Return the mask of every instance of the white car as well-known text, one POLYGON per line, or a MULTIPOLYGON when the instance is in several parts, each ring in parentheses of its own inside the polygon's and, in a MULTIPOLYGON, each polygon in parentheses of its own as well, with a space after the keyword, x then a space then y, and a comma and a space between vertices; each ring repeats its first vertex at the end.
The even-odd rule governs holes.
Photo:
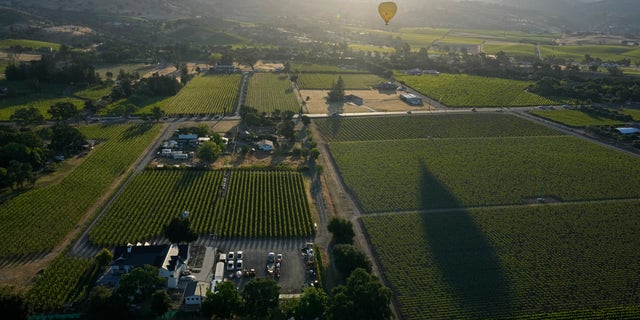
POLYGON ((227 260, 227 268, 226 266, 227 271, 234 271, 235 269, 235 264, 233 260, 227 260))
POLYGON ((236 254, 236 259, 239 260, 243 259, 243 251, 237 251, 236 254))
POLYGON ((236 270, 241 271, 243 270, 243 261, 242 259, 238 259, 236 262, 236 270))
POLYGON ((232 251, 231 251, 227 253, 227 257, 226 257, 228 261, 233 261, 235 258, 235 253, 232 251))

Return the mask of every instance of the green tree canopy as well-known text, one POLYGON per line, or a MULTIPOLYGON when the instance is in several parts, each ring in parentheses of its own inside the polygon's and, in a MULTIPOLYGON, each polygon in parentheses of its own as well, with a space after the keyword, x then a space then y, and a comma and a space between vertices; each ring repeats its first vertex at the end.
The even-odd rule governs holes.
POLYGON ((171 300, 167 292, 162 289, 158 289, 152 294, 151 301, 151 310, 154 315, 160 316, 167 312, 170 308, 170 304, 171 300))
POLYGON ((69 102, 58 102, 50 107, 48 111, 54 121, 63 122, 69 119, 76 117, 79 113, 77 107, 73 103, 69 102))
POLYGON ((339 76, 337 81, 333 83, 332 87, 328 94, 327 101, 332 102, 340 102, 344 101, 344 97, 345 93, 344 88, 344 81, 341 76, 339 76))
POLYGON ((113 259, 113 255, 107 248, 103 248, 94 258, 94 260, 98 266, 105 267, 109 265, 113 259))
POLYGON ((36 125, 43 124, 44 122, 44 118, 42 114, 41 114, 39 110, 33 107, 27 108, 21 108, 17 110, 10 116, 10 120, 16 122, 19 126, 24 127, 28 127, 36 125))
POLYGON ((151 297, 152 293, 159 289, 164 288, 166 281, 165 279, 159 276, 159 268, 149 265, 135 268, 128 273, 121 276, 118 291, 118 293, 127 298, 133 297, 134 301, 143 301, 151 297))
POLYGON ((197 154, 198 158, 202 160, 211 162, 216 160, 222 152, 222 148, 218 144, 213 141, 207 141, 202 143, 198 149, 197 154))
POLYGON ((76 128, 63 124, 59 124, 53 127, 51 141, 49 147, 54 151, 58 152, 62 152, 66 154, 70 154, 75 152, 80 149, 87 143, 84 135, 76 128))
POLYGON ((206 298, 203 302, 201 308, 201 312, 205 317, 210 318, 214 316, 221 319, 230 319, 241 312, 242 308, 242 300, 240 295, 233 282, 227 282, 229 281, 220 283, 216 287, 215 292, 208 292, 206 298))
POLYGON ((151 119, 155 120, 155 122, 158 122, 164 116, 165 112, 158 106, 154 106, 152 109, 151 119))
POLYGON ((88 319, 106 320, 117 319, 128 319, 130 318, 128 306, 125 298, 114 293, 111 289, 101 286, 94 287, 89 295, 87 302, 87 307, 84 312, 83 318, 88 319))
POLYGON ((321 318, 328 306, 328 298, 325 292, 321 289, 313 287, 305 288, 302 295, 301 295, 298 307, 296 309, 296 319, 310 320, 314 319, 321 318))
POLYGON ((351 221, 342 218, 336 217, 332 217, 327 227, 328 231, 332 233, 335 244, 352 244, 355 234, 353 230, 353 225, 351 221))
POLYGON ((327 314, 327 318, 332 320, 343 319, 357 319, 386 320, 390 318, 391 314, 390 303, 392 293, 390 289, 384 286, 378 278, 372 275, 362 268, 358 268, 353 271, 347 280, 346 285, 342 285, 332 289, 333 296, 331 300, 327 314))
POLYGON ((197 240, 198 235, 190 229, 190 222, 188 218, 174 217, 169 224, 164 226, 164 235, 168 238, 171 243, 191 242, 197 240))
POLYGON ((255 278, 247 283, 242 292, 242 296, 244 300, 244 310, 247 316, 254 319, 271 319, 277 310, 279 302, 279 291, 280 289, 275 281, 270 278, 255 278))
POLYGON ((367 257, 360 251, 354 246, 350 244, 339 244, 334 246, 333 250, 332 250, 336 267, 345 277, 351 274, 354 269, 361 268, 371 273, 371 263, 367 257))

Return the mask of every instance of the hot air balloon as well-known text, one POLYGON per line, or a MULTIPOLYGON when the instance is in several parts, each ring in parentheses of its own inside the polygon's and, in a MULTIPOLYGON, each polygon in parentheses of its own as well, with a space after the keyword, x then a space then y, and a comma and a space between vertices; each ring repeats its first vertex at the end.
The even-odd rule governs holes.
POLYGON ((396 13, 397 9, 397 5, 393 2, 389 1, 390 2, 383 2, 379 4, 378 8, 379 14, 384 21, 387 26, 388 22, 393 18, 396 13))

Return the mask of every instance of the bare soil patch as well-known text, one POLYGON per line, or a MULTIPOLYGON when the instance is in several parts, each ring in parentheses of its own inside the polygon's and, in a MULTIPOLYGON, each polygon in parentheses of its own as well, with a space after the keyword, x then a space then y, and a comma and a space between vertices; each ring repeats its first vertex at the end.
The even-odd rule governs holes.
POLYGON ((351 94, 360 97, 364 101, 362 105, 358 105, 354 103, 327 103, 325 98, 327 94, 328 90, 300 90, 300 94, 304 99, 309 98, 306 102, 305 112, 311 114, 331 114, 335 112, 344 113, 388 112, 408 111, 418 111, 429 110, 429 105, 417 106, 411 106, 399 99, 402 92, 387 91, 372 90, 345 90, 346 96, 351 94))

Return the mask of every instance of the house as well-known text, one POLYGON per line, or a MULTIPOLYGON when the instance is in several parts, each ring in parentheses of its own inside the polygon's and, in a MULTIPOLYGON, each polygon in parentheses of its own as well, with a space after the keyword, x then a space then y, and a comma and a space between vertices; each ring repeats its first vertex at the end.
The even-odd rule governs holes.
POLYGON ((224 73, 228 74, 237 72, 238 70, 234 65, 230 64, 231 65, 223 64, 216 64, 212 71, 214 73, 224 73))
POLYGON ((257 143, 257 146, 259 150, 268 151, 272 151, 274 148, 274 146, 273 142, 269 140, 263 139, 257 143))
POLYGON ((188 283, 185 289, 183 296, 185 304, 190 305, 194 305, 201 304, 204 299, 206 298, 206 294, 209 289, 206 282, 199 282, 193 281, 188 283))
POLYGON ((405 94, 400 94, 400 99, 410 105, 422 105, 423 103, 421 99, 413 94, 409 93, 403 93, 405 94))
POLYGON ((379 83, 376 87, 376 89, 381 90, 390 90, 395 91, 397 87, 398 86, 394 83, 390 82, 385 82, 383 83, 379 83))
POLYGON ((198 140, 198 135, 196 134, 179 134, 178 137, 178 141, 190 143, 191 142, 197 142, 198 140))
POLYGON ((363 105, 364 101, 361 97, 351 94, 348 95, 345 95, 344 98, 345 102, 351 102, 357 105, 363 105))
POLYGON ((189 154, 184 153, 181 151, 175 151, 171 153, 172 158, 177 160, 181 160, 188 159, 189 155, 189 154))
POLYGON ((622 127, 614 129, 617 130, 620 134, 625 135, 640 133, 640 129, 632 127, 622 127))
POLYGON ((168 157, 172 156, 173 152, 172 149, 162 149, 161 151, 161 155, 164 157, 168 157))
POLYGON ((120 246, 116 247, 113 254, 114 259, 110 266, 110 273, 116 275, 127 273, 137 267, 141 267, 145 265, 151 265, 160 269, 159 274, 162 277, 167 279, 167 284, 168 288, 176 288, 180 277, 181 273, 186 270, 186 265, 189 259, 189 245, 183 245, 172 244, 162 245, 144 245, 140 244, 135 246, 129 244, 126 246, 120 246))

